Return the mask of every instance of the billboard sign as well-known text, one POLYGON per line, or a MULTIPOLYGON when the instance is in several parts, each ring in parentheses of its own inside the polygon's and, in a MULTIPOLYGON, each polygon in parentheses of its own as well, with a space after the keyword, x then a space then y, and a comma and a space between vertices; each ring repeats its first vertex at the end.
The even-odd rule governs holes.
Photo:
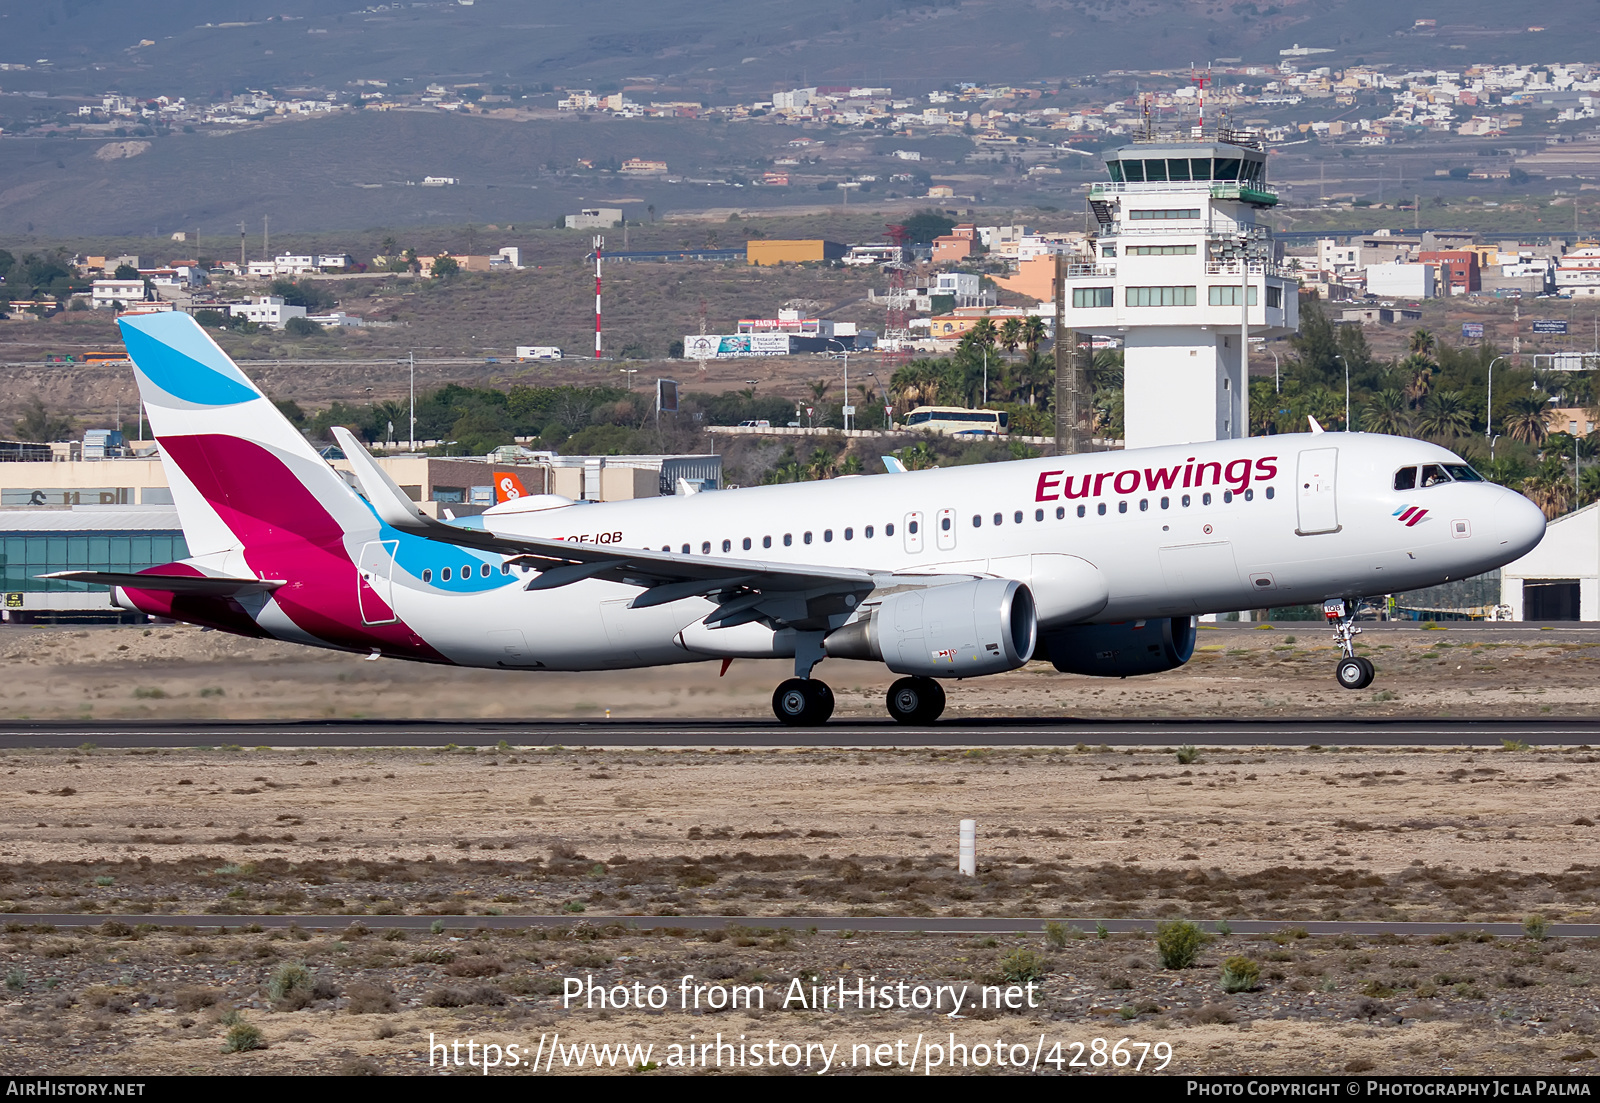
POLYGON ((1479 323, 1465 322, 1460 325, 1463 339, 1482 339, 1484 336, 1484 323, 1479 323))
POLYGON ((657 412, 678 412, 678 385, 676 381, 667 379, 657 379, 657 412))
POLYGON ((720 335, 712 334, 693 334, 684 336, 684 357, 688 359, 702 359, 759 355, 787 355, 790 351, 790 335, 778 333, 720 335))
POLYGON ((1532 320, 1532 332, 1536 334, 1563 335, 1568 335, 1568 322, 1564 320, 1532 320))

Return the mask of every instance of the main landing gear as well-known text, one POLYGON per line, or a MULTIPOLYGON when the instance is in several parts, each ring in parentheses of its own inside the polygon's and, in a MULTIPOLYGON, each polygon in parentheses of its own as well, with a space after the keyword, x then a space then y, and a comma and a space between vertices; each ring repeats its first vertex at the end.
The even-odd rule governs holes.
POLYGON ((887 708, 892 718, 901 724, 914 725, 931 724, 941 715, 946 703, 945 693, 939 683, 933 679, 921 677, 903 677, 892 684, 887 694, 887 708))
POLYGON ((807 678, 791 678, 778 686, 773 695, 773 710, 778 720, 788 726, 818 726, 825 723, 833 713, 835 701, 830 686, 819 680, 807 678))
POLYGON ((1364 689, 1372 683, 1375 677, 1375 668, 1371 661, 1354 653, 1354 637, 1362 631, 1353 624, 1354 602, 1340 599, 1324 602, 1324 615, 1333 628, 1336 641, 1343 653, 1336 666, 1336 679, 1342 688, 1353 690, 1364 689))
MULTIPOLYGON (((786 726, 819 726, 827 722, 834 710, 835 700, 831 689, 826 683, 810 677, 811 672, 825 656, 822 632, 803 632, 796 636, 795 677, 782 682, 774 692, 772 700, 774 715, 786 726)), ((924 725, 933 723, 943 712, 946 702, 944 690, 935 679, 916 676, 898 678, 889 689, 885 702, 890 716, 901 724, 924 725)))

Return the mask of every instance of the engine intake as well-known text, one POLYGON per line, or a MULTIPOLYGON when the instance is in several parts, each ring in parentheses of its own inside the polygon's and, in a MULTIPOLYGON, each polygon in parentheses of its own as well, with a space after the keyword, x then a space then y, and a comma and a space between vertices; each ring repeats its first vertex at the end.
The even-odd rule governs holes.
POLYGON ((1095 676, 1125 677, 1163 672, 1184 665, 1192 656, 1196 639, 1196 623, 1194 617, 1175 617, 1095 625, 1074 626, 1046 633, 1041 642, 1050 662, 1060 671, 1095 676))
POLYGON ((823 646, 829 656, 882 661, 896 673, 934 677, 975 677, 1019 668, 1031 658, 1038 638, 1037 616, 1031 591, 1026 585, 1011 579, 982 579, 901 592, 887 596, 870 614, 829 634, 823 646))

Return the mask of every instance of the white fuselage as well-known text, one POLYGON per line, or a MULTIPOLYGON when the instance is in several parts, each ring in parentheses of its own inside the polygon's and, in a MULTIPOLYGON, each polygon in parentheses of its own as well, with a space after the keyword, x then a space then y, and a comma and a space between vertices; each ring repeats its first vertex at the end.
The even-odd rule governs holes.
MULTIPOLYGON (((1408 465, 1463 462, 1439 446, 1407 439, 1358 434, 1301 434, 980 465, 484 516, 483 524, 498 533, 728 558, 906 573, 991 574, 1029 582, 1042 610, 1074 610, 1065 623, 1095 623, 1319 602, 1327 598, 1404 591, 1481 573, 1518 557, 1539 541, 1545 527, 1541 513, 1519 494, 1486 482, 1455 482, 1402 492, 1394 489, 1394 471, 1408 465), (1082 593, 1102 586, 1105 599, 1074 603, 1082 593)), ((792 654, 761 625, 709 630, 697 624, 717 605, 698 596, 646 609, 628 608, 640 587, 590 580, 551 590, 524 590, 526 573, 494 556, 440 545, 421 556, 402 548, 391 577, 394 612, 451 661, 465 665, 577 670, 645 666, 733 655, 792 654), (439 564, 453 564, 448 582, 439 564)))

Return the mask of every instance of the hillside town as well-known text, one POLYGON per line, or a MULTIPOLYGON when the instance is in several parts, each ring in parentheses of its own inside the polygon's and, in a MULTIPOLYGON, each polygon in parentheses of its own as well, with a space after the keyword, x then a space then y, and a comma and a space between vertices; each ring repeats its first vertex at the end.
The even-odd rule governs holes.
MULTIPOLYGON (((1245 65, 1218 58, 1201 70, 1112 71, 1090 79, 1031 82, 1026 87, 953 81, 924 95, 899 94, 892 87, 857 85, 796 87, 742 102, 658 98, 646 77, 613 91, 395 79, 356 79, 341 88, 254 89, 210 102, 167 94, 143 100, 111 90, 65 113, 40 111, 10 132, 137 136, 163 129, 231 129, 343 112, 413 110, 527 119, 574 113, 602 113, 624 118, 758 120, 791 125, 886 132, 911 137, 958 133, 990 147, 1076 145, 1087 139, 1128 137, 1148 125, 1186 116, 1200 106, 1261 128, 1268 142, 1286 142, 1306 136, 1377 146, 1433 133, 1493 139, 1515 137, 1533 110, 1561 123, 1595 118, 1600 88, 1600 65, 1556 62, 1525 65, 1470 64, 1457 69, 1407 69, 1395 66, 1317 64, 1315 56, 1331 50, 1299 46, 1283 50, 1277 66, 1245 65), (1121 87, 1133 81, 1139 90, 1107 100, 1096 95, 1101 85, 1121 87)), ((666 164, 648 163, 616 171, 667 172, 666 164)), ((27 71, 30 65, 10 62, 0 70, 27 71)), ((914 162, 918 151, 895 153, 914 162)))

